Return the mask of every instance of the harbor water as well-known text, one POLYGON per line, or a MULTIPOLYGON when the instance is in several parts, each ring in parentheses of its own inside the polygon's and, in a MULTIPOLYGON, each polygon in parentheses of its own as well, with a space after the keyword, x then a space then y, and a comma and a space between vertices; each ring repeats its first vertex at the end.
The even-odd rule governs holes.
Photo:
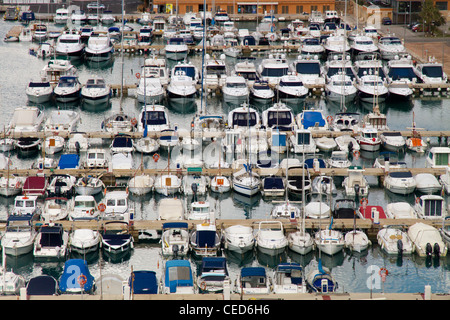
MULTIPOLYGON (((344 251, 332 257, 321 254, 323 265, 329 268, 339 285, 338 292, 377 292, 408 293, 423 292, 425 285, 431 285, 433 293, 450 293, 450 256, 429 261, 414 255, 400 258, 387 256, 374 241, 367 251, 361 254, 344 251), (385 282, 381 283, 378 274, 379 268, 386 268, 389 272, 385 282)), ((29 42, 18 42, 6 43, 1 40, 0 45, 0 101, 2 113, 0 120, 0 130, 10 122, 14 108, 28 105, 25 89, 29 81, 40 77, 40 72, 48 60, 43 60, 29 54, 29 48, 36 45, 29 42)), ((430 130, 448 130, 450 117, 450 99, 435 97, 431 98, 419 97, 409 102, 387 102, 379 107, 387 116, 387 123, 391 130, 405 130, 411 126, 414 114, 416 126, 430 130)), ((117 274, 126 279, 132 270, 155 270, 159 279, 162 274, 163 258, 158 240, 137 242, 132 252, 118 261, 112 261, 99 253, 86 257, 92 275, 97 278, 104 274, 117 274)), ((260 219, 269 218, 273 202, 258 195, 250 198, 231 192, 220 196, 211 193, 205 198, 217 208, 217 217, 223 219, 260 219)), ((136 76, 144 62, 144 55, 125 54, 123 60, 117 52, 112 63, 106 66, 77 64, 79 79, 82 84, 94 73, 104 77, 108 84, 121 84, 122 66, 124 84, 138 84, 136 76)), ((100 131, 102 121, 122 106, 124 113, 138 115, 141 107, 134 97, 134 90, 130 90, 128 96, 124 96, 121 104, 119 96, 112 97, 110 105, 106 105, 102 110, 89 110, 82 104, 56 106, 52 104, 45 106, 45 113, 58 108, 70 108, 80 113, 82 121, 77 131, 100 131)), ((303 257, 287 250, 283 255, 272 257, 257 252, 241 257, 226 253, 231 279, 235 280, 243 266, 262 266, 271 271, 278 263, 288 261, 298 262, 305 266, 319 259, 318 251, 303 257)), ((27 280, 41 274, 49 274, 58 279, 64 267, 64 262, 45 262, 35 261, 31 253, 24 256, 7 257, 6 265, 16 273, 23 275, 27 280)), ((142 197, 130 196, 130 203, 135 209, 135 220, 149 220, 157 218, 158 204, 162 197, 153 193, 142 197)), ((387 203, 399 201, 414 203, 414 195, 402 196, 392 194, 380 187, 375 177, 368 177, 370 188, 367 203, 381 205, 385 208, 387 203)), ((209 95, 206 102, 201 102, 200 95, 196 100, 197 107, 203 106, 208 114, 227 116, 228 109, 224 106, 219 95, 209 95)), ((297 106, 296 115, 304 107, 322 109, 326 116, 340 112, 340 106, 331 104, 322 98, 311 97, 306 99, 304 105, 297 106)), ((185 113, 176 112, 169 108, 170 123, 188 131, 196 111, 185 113)), ((156 164, 150 156, 134 155, 136 169, 141 163, 145 168, 166 167, 169 154, 162 152, 160 161, 156 164)), ((400 154, 400 159, 405 161, 409 167, 425 167, 425 156, 407 152, 400 154)), ((353 159, 353 164, 371 168, 379 153, 362 153, 360 159, 353 159)), ((19 159, 16 153, 11 153, 12 168, 30 168, 36 158, 19 159)), ((6 220, 8 213, 13 207, 13 198, 0 198, 0 220, 6 220)), ((348 111, 366 114, 372 110, 372 105, 362 105, 357 102, 346 106, 348 111)), ((0 21, 0 40, 4 37, 13 25, 19 23, 0 21)), ((337 177, 335 182, 338 190, 332 201, 343 197, 342 178, 337 177)), ((203 57, 198 53, 189 55, 189 60, 200 68, 203 57)), ((92 139, 91 144, 108 148, 110 142, 92 139)), ((230 73, 237 60, 233 58, 226 57, 230 73)), ((431 138, 430 145, 443 145, 447 141, 431 138)), ((265 56, 262 51, 256 57, 255 65, 265 56)), ((286 53, 290 61, 296 58, 296 53, 286 53)), ((254 30, 249 22, 245 22, 247 28, 254 30)), ((449 203, 450 197, 445 196, 445 201, 449 203)), ((163 39, 155 39, 159 44, 163 39)), ((193 265, 199 262, 192 260, 193 265)))

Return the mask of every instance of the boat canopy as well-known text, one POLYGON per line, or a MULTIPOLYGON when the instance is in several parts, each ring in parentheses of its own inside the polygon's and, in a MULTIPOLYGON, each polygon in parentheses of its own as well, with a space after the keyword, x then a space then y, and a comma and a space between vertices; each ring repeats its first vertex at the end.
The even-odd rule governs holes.
POLYGON ((70 259, 65 262, 63 274, 61 276, 59 280, 59 288, 62 293, 77 291, 83 291, 88 292, 92 290, 94 285, 94 277, 91 275, 86 261, 82 259, 70 259), (80 280, 82 276, 86 282, 81 289, 79 278, 80 280), (75 278, 74 275, 78 275, 75 278))
POLYGON ((155 271, 140 270, 138 271, 133 271, 129 280, 129 285, 132 289, 133 294, 158 294, 158 284, 155 271))
POLYGON ((165 286, 170 288, 170 293, 175 293, 177 287, 193 287, 193 278, 191 270, 190 262, 186 260, 170 260, 166 262, 165 281, 165 286))
POLYGON ((325 126, 326 122, 322 114, 323 113, 311 111, 313 112, 304 112, 303 114, 302 123, 304 128, 307 129, 310 127, 314 127, 317 123, 319 127, 321 127, 325 126))
POLYGON ((241 278, 250 277, 261 277, 265 278, 266 276, 266 272, 264 268, 262 267, 245 267, 241 269, 241 278))
POLYGON ((397 178, 412 178, 413 176, 411 172, 409 171, 405 171, 407 172, 390 172, 389 175, 390 177, 397 178))
POLYGON ((199 230, 196 232, 196 236, 195 243, 196 241, 198 247, 201 248, 206 248, 204 247, 210 248, 214 248, 216 244, 216 232, 213 230, 199 230))
POLYGON ((422 69, 422 74, 429 77, 436 78, 442 78, 443 76, 443 71, 442 66, 438 65, 431 65, 429 66, 423 66, 422 69))
POLYGON ((388 74, 391 79, 392 77, 392 80, 398 80, 407 78, 408 79, 412 81, 413 79, 417 79, 417 77, 412 67, 391 67, 388 74))
POLYGON ((75 154, 65 154, 61 155, 58 165, 58 168, 61 169, 70 169, 77 168, 79 164, 79 155, 75 154))
POLYGON ((57 280, 51 276, 47 275, 40 275, 29 280, 26 290, 27 290, 27 295, 55 295, 57 294, 58 286, 57 280))
POLYGON ((284 185, 283 180, 281 177, 266 177, 264 180, 264 184, 263 188, 266 189, 284 189, 284 185))
POLYGON ((41 227, 40 231, 41 235, 41 238, 39 244, 43 247, 61 247, 63 244, 63 236, 62 236, 64 231, 62 226, 61 224, 57 224, 54 226, 49 226, 45 225, 41 227))
POLYGON ((268 118, 268 126, 271 127, 277 125, 281 126, 288 125, 292 124, 292 115, 291 111, 285 110, 287 111, 268 111, 267 120, 268 118))
POLYGON ((162 229, 176 228, 180 228, 188 229, 188 223, 180 222, 167 222, 162 225, 162 229))

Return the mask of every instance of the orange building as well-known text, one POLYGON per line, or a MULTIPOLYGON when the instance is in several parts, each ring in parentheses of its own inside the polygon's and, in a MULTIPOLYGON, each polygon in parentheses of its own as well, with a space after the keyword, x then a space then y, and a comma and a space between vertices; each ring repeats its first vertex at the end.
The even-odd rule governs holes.
MULTIPOLYGON (((319 11, 324 12, 328 10, 335 10, 335 0, 234 0, 230 1, 218 0, 206 1, 206 10, 216 12, 219 10, 225 10, 230 14, 259 14, 263 15, 272 11, 275 14, 280 14, 291 15, 300 14, 304 12, 310 13, 313 11, 319 11)), ((203 11, 204 3, 202 0, 153 0, 153 7, 155 12, 162 13, 170 13, 175 14, 178 6, 178 13, 183 14, 190 12, 199 12, 203 11)))

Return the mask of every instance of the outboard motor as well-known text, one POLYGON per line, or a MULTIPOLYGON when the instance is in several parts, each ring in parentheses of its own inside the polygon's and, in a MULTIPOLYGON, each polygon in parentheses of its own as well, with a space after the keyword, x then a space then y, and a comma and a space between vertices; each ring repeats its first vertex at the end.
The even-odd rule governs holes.
POLYGON ((172 246, 172 250, 175 258, 176 257, 178 256, 179 248, 177 244, 175 244, 172 246))
POLYGON ((397 241, 397 245, 398 253, 401 254, 402 254, 403 250, 403 243, 401 239, 398 239, 397 241))
POLYGON ((439 257, 440 255, 440 247, 438 243, 435 243, 433 247, 433 254, 436 256, 434 257, 439 257))
POLYGON ((79 156, 81 147, 79 141, 76 141, 75 144, 75 145, 76 152, 79 156))
POLYGON ((56 187, 55 185, 55 195, 60 196, 61 196, 61 186, 57 185, 56 187))
POLYGON ((430 243, 427 243, 426 245, 426 249, 425 251, 427 256, 431 256, 432 255, 432 251, 433 251, 432 247, 430 243))
POLYGON ((191 188, 193 192, 194 197, 193 198, 194 203, 196 200, 197 202, 197 195, 198 187, 197 183, 193 182, 195 183, 192 183, 191 188))
POLYGON ((351 140, 348 144, 348 149, 349 153, 352 153, 353 151, 353 143, 351 140))

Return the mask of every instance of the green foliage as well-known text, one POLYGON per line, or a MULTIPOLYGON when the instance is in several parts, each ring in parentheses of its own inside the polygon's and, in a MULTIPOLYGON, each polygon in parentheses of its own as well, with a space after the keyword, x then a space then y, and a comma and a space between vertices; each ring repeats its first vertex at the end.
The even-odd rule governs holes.
POLYGON ((445 24, 445 18, 441 14, 438 8, 435 7, 432 0, 425 0, 422 5, 422 9, 419 15, 420 21, 424 26, 424 30, 428 33, 434 33, 438 26, 445 24))

